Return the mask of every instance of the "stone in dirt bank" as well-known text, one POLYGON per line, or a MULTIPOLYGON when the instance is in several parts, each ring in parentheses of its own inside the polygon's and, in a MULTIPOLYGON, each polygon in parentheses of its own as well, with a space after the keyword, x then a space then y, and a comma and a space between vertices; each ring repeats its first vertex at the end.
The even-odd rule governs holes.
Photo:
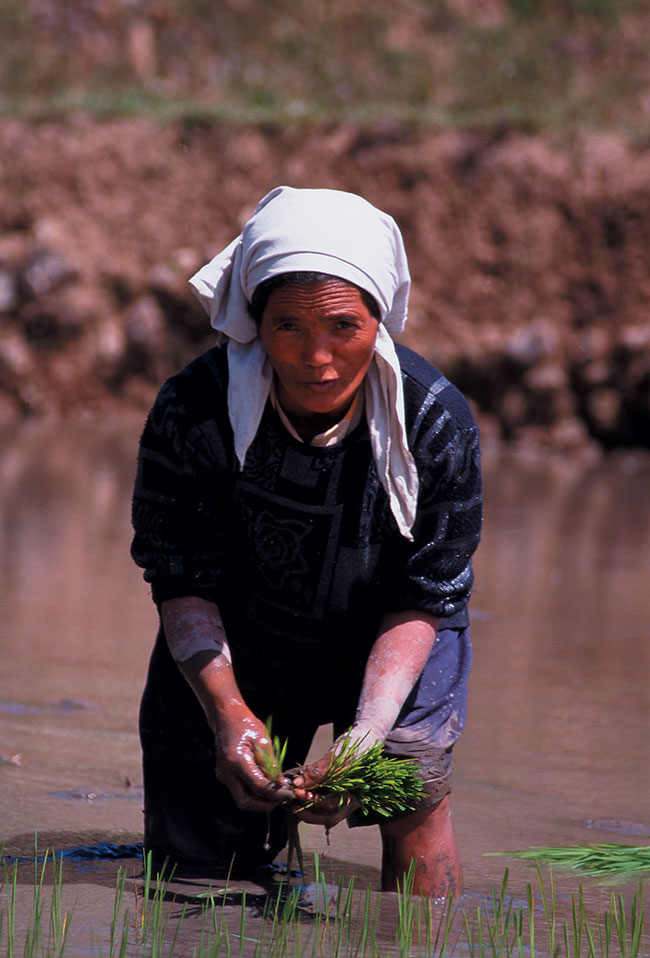
POLYGON ((607 135, 589 135, 564 145, 507 131, 416 131, 389 125, 372 129, 344 126, 283 130, 277 128, 157 126, 144 120, 97 121, 76 117, 38 124, 5 119, 0 128, 0 418, 28 413, 53 416, 98 414, 118 403, 145 410, 161 380, 214 341, 206 318, 187 287, 187 277, 237 233, 258 199, 274 185, 322 186, 356 191, 395 216, 403 230, 414 282, 406 342, 442 368, 472 399, 487 436, 563 449, 650 445, 650 190, 650 149, 607 135))

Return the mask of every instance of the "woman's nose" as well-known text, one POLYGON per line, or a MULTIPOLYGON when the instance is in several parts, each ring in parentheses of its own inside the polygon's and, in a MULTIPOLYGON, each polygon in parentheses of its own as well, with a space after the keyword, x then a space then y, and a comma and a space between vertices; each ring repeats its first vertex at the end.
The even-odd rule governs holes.
POLYGON ((307 366, 321 366, 329 364, 332 360, 332 351, 325 337, 310 337, 305 344, 304 353, 304 360, 307 366))

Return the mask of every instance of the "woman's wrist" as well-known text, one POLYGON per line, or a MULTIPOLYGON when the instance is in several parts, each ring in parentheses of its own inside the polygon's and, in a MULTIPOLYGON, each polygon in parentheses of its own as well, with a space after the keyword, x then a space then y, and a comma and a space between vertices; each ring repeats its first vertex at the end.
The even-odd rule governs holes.
POLYGON ((236 683, 230 662, 223 655, 217 654, 205 660, 197 659, 179 664, 179 668, 201 704, 211 731, 216 734, 225 726, 244 719, 252 714, 246 704, 236 683))
POLYGON ((334 748, 338 751, 343 746, 347 747, 350 746, 357 747, 364 751, 378 742, 383 743, 385 736, 382 732, 371 725, 364 722, 356 722, 345 732, 339 736, 334 744, 334 748))
POLYGON ((352 727, 355 739, 364 736, 368 747, 378 741, 383 742, 398 717, 401 705, 400 701, 391 696, 376 696, 370 699, 366 698, 358 710, 352 727))

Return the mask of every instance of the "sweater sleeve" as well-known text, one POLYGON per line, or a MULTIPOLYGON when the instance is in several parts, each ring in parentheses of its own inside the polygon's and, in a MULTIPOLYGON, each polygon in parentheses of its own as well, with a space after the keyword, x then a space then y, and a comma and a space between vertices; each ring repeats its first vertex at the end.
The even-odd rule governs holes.
POLYGON ((193 595, 217 602, 224 575, 227 514, 222 504, 226 502, 230 475, 225 448, 215 422, 199 423, 190 415, 173 379, 164 384, 148 418, 141 438, 132 507, 133 538, 130 552, 135 563, 144 569, 144 579, 151 584, 153 599, 158 604, 167 599, 193 595))
POLYGON ((446 388, 453 391, 451 410, 433 402, 426 415, 421 416, 412 444, 420 481, 417 516, 413 531, 414 543, 404 543, 398 566, 394 566, 395 588, 391 605, 401 609, 419 609, 437 617, 446 618, 465 613, 473 583, 472 558, 480 539, 482 519, 482 503, 480 457, 478 428, 465 401, 448 383, 446 388))

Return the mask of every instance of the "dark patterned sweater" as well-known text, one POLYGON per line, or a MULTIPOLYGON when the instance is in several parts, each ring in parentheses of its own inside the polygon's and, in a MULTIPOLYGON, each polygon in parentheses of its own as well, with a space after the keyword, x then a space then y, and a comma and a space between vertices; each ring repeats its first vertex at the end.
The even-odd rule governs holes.
POLYGON ((416 463, 421 487, 412 543, 400 535, 374 464, 366 420, 334 447, 313 447, 291 438, 268 402, 259 430, 240 472, 234 453, 226 402, 227 368, 225 349, 213 348, 163 385, 142 435, 133 506, 133 558, 144 570, 156 603, 180 596, 200 596, 219 604, 240 682, 252 686, 278 668, 300 678, 317 661, 324 682, 328 664, 344 654, 352 670, 362 668, 385 611, 421 610, 444 619, 442 624, 461 627, 467 623, 467 604, 472 583, 471 558, 480 538, 481 498, 478 431, 467 402, 439 371, 409 349, 397 346, 403 376, 408 441, 416 463))

